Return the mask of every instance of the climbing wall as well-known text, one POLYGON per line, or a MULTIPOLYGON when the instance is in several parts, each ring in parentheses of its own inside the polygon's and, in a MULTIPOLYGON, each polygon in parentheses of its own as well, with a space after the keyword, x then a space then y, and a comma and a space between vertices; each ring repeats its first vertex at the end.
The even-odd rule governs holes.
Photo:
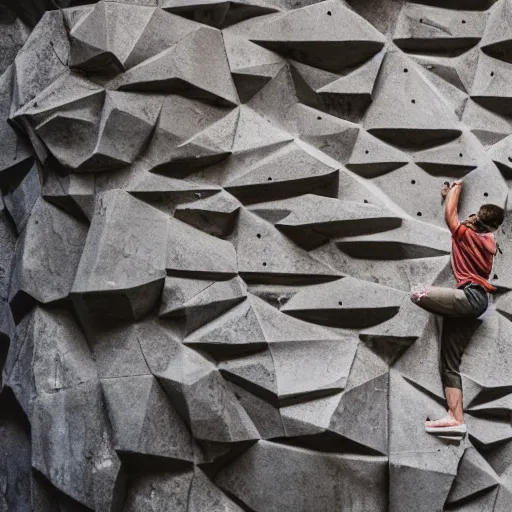
POLYGON ((451 237, 444 224, 440 190, 444 182, 464 178, 461 216, 472 214, 485 202, 506 207, 512 173, 512 0, 424 0, 418 4, 394 0, 114 0, 85 5, 34 0, 17 4, 15 13, 0 5, 0 370, 0 512, 442 512, 511 512, 512 489, 512 222, 508 217, 497 235, 501 248, 491 278, 499 290, 484 321, 472 335, 462 366, 468 436, 459 442, 425 435, 423 420, 444 414, 445 403, 437 366, 440 320, 413 305, 408 296, 427 284, 455 286, 450 267, 451 237))

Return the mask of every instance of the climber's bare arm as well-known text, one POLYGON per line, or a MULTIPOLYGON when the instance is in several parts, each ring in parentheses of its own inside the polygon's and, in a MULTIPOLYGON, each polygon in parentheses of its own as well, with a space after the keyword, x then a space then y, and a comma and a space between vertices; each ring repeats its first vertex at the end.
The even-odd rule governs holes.
POLYGON ((448 227, 452 233, 457 229, 460 223, 458 216, 458 204, 462 190, 462 181, 459 180, 453 183, 446 196, 445 215, 445 220, 448 227))

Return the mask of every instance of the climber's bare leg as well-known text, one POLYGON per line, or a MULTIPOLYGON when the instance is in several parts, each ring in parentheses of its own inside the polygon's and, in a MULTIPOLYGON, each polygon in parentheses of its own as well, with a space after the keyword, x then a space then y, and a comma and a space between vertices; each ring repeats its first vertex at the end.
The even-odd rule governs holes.
POLYGON ((464 423, 462 396, 462 390, 452 387, 445 387, 445 394, 448 404, 448 413, 444 418, 433 421, 427 421, 425 424, 426 427, 439 427, 460 425, 464 423))

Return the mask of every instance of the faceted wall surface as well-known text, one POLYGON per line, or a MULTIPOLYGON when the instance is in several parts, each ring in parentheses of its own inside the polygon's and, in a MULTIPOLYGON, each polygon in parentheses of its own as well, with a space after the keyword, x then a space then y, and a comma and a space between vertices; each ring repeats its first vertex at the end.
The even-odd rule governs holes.
POLYGON ((440 191, 443 182, 464 178, 461 216, 475 212, 483 202, 506 207, 512 170, 512 0, 425 0, 418 4, 394 0, 116 0, 84 5, 39 1, 16 3, 5 0, 0 10, 0 287, 0 512, 356 512, 511 511, 512 491, 512 221, 508 218, 497 235, 501 248, 491 277, 499 292, 480 327, 472 335, 462 366, 468 436, 459 441, 425 435, 423 420, 443 414, 445 403, 438 372, 438 339, 442 321, 412 305, 408 295, 427 284, 455 286, 450 267, 450 235, 445 226, 440 191))

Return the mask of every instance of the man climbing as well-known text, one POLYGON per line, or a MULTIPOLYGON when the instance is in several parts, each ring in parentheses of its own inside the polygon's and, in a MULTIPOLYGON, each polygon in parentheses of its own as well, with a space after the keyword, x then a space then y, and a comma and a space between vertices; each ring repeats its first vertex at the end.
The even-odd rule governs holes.
POLYGON ((484 204, 477 213, 461 223, 458 217, 458 204, 463 185, 461 181, 456 181, 450 186, 446 181, 441 192, 446 199, 445 220, 452 235, 452 268, 457 281, 457 288, 428 287, 412 295, 411 300, 421 308, 444 317, 440 355, 440 370, 449 412, 443 419, 425 422, 426 432, 433 434, 464 435, 466 431, 463 412, 462 385, 459 369, 463 353, 470 340, 472 334, 481 322, 478 318, 485 312, 488 306, 488 294, 497 291, 488 281, 492 268, 497 246, 493 232, 497 230, 504 220, 504 211, 501 207, 491 204, 484 204))

